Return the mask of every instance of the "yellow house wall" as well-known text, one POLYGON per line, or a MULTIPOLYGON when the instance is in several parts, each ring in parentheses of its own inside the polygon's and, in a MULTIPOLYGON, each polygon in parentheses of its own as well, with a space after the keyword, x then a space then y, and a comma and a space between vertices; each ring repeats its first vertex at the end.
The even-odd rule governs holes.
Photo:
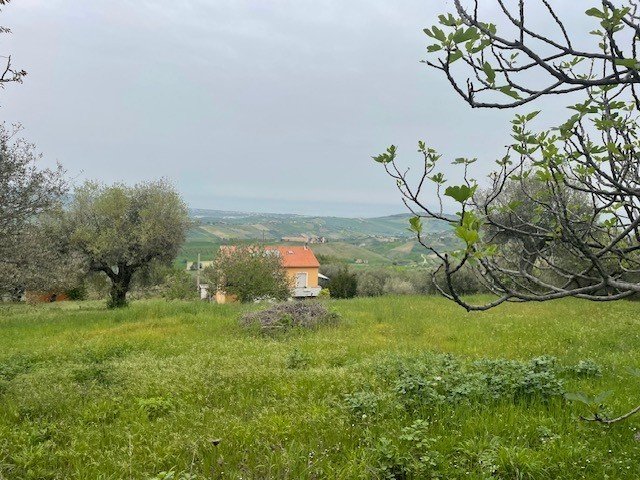
POLYGON ((290 280, 291 285, 295 286, 296 274, 304 272, 308 274, 308 282, 307 286, 312 288, 314 287, 318 287, 318 278, 319 268, 286 268, 286 272, 290 280))
POLYGON ((228 295, 225 293, 221 291, 217 291, 215 295, 215 299, 216 303, 221 304, 229 303, 233 303, 237 302, 237 296, 233 295, 228 295))

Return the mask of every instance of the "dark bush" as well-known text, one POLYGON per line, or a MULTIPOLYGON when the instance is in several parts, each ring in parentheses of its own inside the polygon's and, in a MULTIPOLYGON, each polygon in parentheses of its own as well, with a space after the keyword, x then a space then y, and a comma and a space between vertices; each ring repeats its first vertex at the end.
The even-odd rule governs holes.
POLYGON ((67 296, 70 300, 76 301, 87 300, 87 290, 86 285, 82 284, 70 289, 65 292, 67 296))
POLYGON ((262 333, 271 334, 282 332, 297 328, 314 329, 322 325, 329 325, 337 323, 338 319, 338 315, 328 310, 326 306, 317 302, 297 301, 278 304, 267 309, 249 313, 241 317, 240 324, 245 327, 254 328, 258 328, 262 333))
POLYGON ((384 293, 391 295, 411 295, 416 293, 416 289, 412 283, 408 281, 398 277, 389 277, 384 285, 384 293))
POLYGON ((194 300, 198 298, 198 292, 195 280, 188 272, 180 270, 172 270, 166 277, 160 287, 160 292, 163 298, 170 300, 194 300))
MULTIPOLYGON (((467 295, 481 293, 487 293, 488 291, 475 273, 471 268, 463 267, 454 275, 452 275, 451 282, 454 290, 461 295, 467 295)), ((437 281, 439 286, 448 293, 450 292, 443 274, 437 276, 437 281)))
POLYGON ((334 274, 326 287, 330 290, 332 298, 352 298, 356 296, 358 285, 358 279, 356 274, 349 271, 346 266, 334 274))
POLYGON ((374 270, 366 270, 358 274, 357 294, 358 296, 367 297, 382 296, 385 292, 385 284, 393 272, 389 269, 376 269, 374 270))

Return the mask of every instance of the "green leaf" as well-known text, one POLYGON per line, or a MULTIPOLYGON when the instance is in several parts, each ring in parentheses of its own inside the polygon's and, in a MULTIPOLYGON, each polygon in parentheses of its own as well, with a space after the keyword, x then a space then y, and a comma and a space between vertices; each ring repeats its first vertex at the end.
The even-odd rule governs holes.
POLYGON ((444 32, 436 26, 433 26, 432 29, 433 37, 443 42, 446 40, 446 36, 444 32))
POLYGON ((409 219, 410 226, 410 230, 418 234, 419 235, 422 231, 423 228, 421 218, 417 216, 416 216, 409 219))
POLYGON ((448 187, 445 191, 445 196, 449 196, 460 203, 463 203, 472 197, 476 190, 477 186, 470 187, 466 185, 461 185, 459 186, 452 186, 448 187))
POLYGON ((478 32, 475 28, 471 27, 466 30, 462 28, 458 29, 453 35, 452 40, 455 44, 460 44, 472 40, 476 40, 481 37, 478 32))
POLYGON ((576 401, 584 404, 590 406, 593 402, 591 398, 585 394, 580 392, 568 392, 564 395, 567 400, 572 401, 576 401))
POLYGON ((606 18, 604 13, 596 8, 594 7, 589 9, 584 13, 589 16, 596 17, 602 19, 606 18))
POLYGON ((432 31, 428 28, 424 28, 423 31, 426 35, 432 38, 435 38, 435 36, 432 31))
POLYGON ((395 146, 391 145, 387 150, 386 152, 376 156, 372 156, 373 160, 379 163, 386 164, 391 162, 395 159, 397 150, 395 146))
POLYGON ((450 12, 447 16, 443 15, 439 15, 438 18, 441 24, 450 27, 455 27, 456 25, 456 20, 450 12))
POLYGON ((440 45, 436 44, 432 44, 427 47, 427 51, 431 53, 442 50, 442 48, 440 45))
POLYGON ((551 181, 553 177, 552 176, 550 172, 546 170, 537 170, 536 173, 536 177, 538 181, 545 182, 551 181))
POLYGON ((602 392, 595 397, 594 396, 593 403, 597 404, 601 404, 608 398, 612 395, 613 391, 609 390, 610 391, 606 391, 602 392))
POLYGON ((463 226, 458 226, 455 230, 456 235, 464 241, 468 246, 472 246, 478 241, 479 237, 479 233, 475 230, 469 229, 463 226))
POLYGON ((616 65, 621 66, 632 69, 637 70, 640 68, 640 63, 635 59, 631 59, 617 58, 613 61, 616 65))
POLYGON ((451 51, 448 58, 448 62, 451 64, 463 57, 463 53, 461 50, 457 49, 452 51, 451 51))
POLYGON ((498 90, 507 95, 517 100, 519 100, 522 98, 518 92, 514 90, 511 86, 507 85, 507 86, 500 87, 498 90))
POLYGON ((525 116, 526 121, 529 121, 535 118, 540 112, 541 111, 534 111, 525 116))
POLYGON ((492 85, 495 81, 496 74, 492 66, 487 62, 486 61, 483 65, 483 70, 485 74, 487 77, 487 81, 492 85))
POLYGON ((441 184, 445 183, 445 179, 443 173, 439 172, 441 173, 434 174, 433 176, 429 177, 432 181, 436 183, 441 184))

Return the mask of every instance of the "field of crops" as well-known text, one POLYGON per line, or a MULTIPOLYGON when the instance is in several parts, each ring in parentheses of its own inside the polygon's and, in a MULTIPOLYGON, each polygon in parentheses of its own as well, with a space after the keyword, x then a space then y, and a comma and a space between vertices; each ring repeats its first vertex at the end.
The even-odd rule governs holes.
POLYGON ((137 302, 122 311, 108 311, 99 303, 83 302, 41 306, 0 306, 0 479, 207 479, 211 478, 276 479, 463 478, 482 479, 640 479, 640 416, 609 427, 582 421, 578 417, 589 413, 583 404, 565 400, 564 393, 580 391, 592 395, 611 390, 605 402, 610 414, 623 413, 640 403, 640 382, 628 369, 640 367, 640 303, 594 304, 575 300, 533 305, 509 305, 483 314, 469 314, 442 299, 429 297, 385 297, 329 302, 329 308, 340 314, 339 325, 266 337, 238 326, 238 317, 251 306, 154 301, 137 302))

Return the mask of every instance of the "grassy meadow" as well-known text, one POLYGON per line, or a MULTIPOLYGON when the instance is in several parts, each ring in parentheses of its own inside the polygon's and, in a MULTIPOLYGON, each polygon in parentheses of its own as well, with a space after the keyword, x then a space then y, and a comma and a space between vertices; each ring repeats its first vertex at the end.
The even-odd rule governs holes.
POLYGON ((596 304, 575 300, 499 307, 489 312, 469 314, 443 299, 428 297, 385 297, 328 302, 341 317, 340 324, 313 331, 296 331, 274 338, 241 329, 237 319, 249 306, 156 301, 141 301, 122 311, 107 311, 102 304, 85 302, 38 306, 0 306, 0 479, 289 479, 452 478, 487 479, 640 479, 640 416, 610 427, 579 421, 585 407, 563 399, 562 391, 594 393, 613 391, 606 403, 612 413, 622 413, 640 403, 640 383, 627 369, 640 367, 640 302, 596 304))

